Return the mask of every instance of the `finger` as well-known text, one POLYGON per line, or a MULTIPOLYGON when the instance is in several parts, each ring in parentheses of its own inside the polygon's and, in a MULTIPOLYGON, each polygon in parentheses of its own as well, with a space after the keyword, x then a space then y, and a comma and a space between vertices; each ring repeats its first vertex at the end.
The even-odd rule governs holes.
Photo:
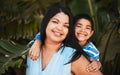
POLYGON ((91 67, 92 67, 90 63, 87 67, 87 71, 90 72, 91 67))
POLYGON ((91 65, 90 64, 87 68, 88 73, 89 72, 97 70, 95 69, 97 68, 91 65))
POLYGON ((90 61, 94 61, 91 57, 90 61))
POLYGON ((35 60, 33 55, 31 55, 30 58, 34 61, 35 60))
POLYGON ((29 49, 28 55, 32 54, 31 53, 31 51, 29 49))
POLYGON ((33 61, 34 59, 34 53, 31 51, 29 55, 29 56, 33 61))
POLYGON ((86 70, 89 72, 90 72, 94 71, 93 67, 91 67, 86 70))

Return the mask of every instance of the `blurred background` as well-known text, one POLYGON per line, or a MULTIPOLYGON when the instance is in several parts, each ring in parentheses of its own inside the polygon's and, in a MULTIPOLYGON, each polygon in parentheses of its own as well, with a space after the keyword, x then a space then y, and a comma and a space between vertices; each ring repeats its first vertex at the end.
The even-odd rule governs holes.
POLYGON ((26 61, 22 58, 20 57, 27 53, 26 51, 27 47, 27 43, 28 44, 30 40, 32 40, 36 33, 40 32, 39 31, 41 21, 44 16, 45 12, 47 11, 50 6, 61 5, 70 8, 74 16, 75 15, 81 13, 86 13, 92 16, 93 19, 95 24, 95 33, 93 37, 91 39, 98 49, 99 49, 100 53, 100 60, 102 64, 102 71, 104 75, 120 75, 120 0, 0 0, 0 75, 25 75, 25 70, 26 64, 25 66, 26 61))

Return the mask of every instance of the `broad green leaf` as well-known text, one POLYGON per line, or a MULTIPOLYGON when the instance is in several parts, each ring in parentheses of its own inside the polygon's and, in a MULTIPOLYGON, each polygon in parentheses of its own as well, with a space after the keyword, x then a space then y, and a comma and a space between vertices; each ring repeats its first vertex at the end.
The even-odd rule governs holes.
POLYGON ((19 44, 9 40, 0 40, 0 75, 1 73, 5 73, 5 72, 8 68, 9 67, 16 67, 20 68, 22 64, 22 63, 24 60, 22 57, 22 55, 26 55, 24 54, 23 54, 26 49, 26 46, 23 46, 19 44))

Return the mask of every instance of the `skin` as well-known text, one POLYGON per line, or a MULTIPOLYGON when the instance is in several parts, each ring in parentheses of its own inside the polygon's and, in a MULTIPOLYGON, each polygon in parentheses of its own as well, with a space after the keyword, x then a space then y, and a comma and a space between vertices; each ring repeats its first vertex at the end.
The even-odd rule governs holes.
POLYGON ((86 70, 86 66, 91 63, 82 55, 81 56, 78 60, 77 60, 73 62, 72 62, 71 66, 72 64, 71 72, 72 70, 72 75, 104 75, 98 70, 93 72, 89 72, 86 70), (83 64, 83 62, 84 62, 84 63, 83 64))
MULTIPOLYGON (((82 55, 79 59, 72 63, 72 75, 81 75, 79 74, 84 75, 102 75, 102 74, 99 70, 99 69, 101 65, 101 63, 97 61, 95 61, 91 59, 92 63, 91 63, 82 55), (96 72, 91 72, 94 71, 96 72), (87 65, 87 69, 86 67, 87 65), (80 64, 82 65, 79 65, 80 64)), ((92 36, 94 32, 91 27, 91 23, 87 20, 85 19, 81 19, 77 21, 75 28, 75 34, 77 38, 80 45, 83 46, 87 44, 87 40, 92 36)), ((34 56, 36 61, 37 57, 38 59, 39 54, 40 50, 39 49, 40 43, 41 45, 40 40, 36 40, 34 44, 32 45, 34 45, 35 43, 36 47, 32 46, 34 50, 35 48, 36 50, 36 54, 38 54, 37 56, 34 56)), ((29 54, 32 55, 33 55, 35 51, 33 53, 32 50, 30 50, 29 54)), ((59 33, 55 33, 56 37, 57 36, 61 35, 59 33)), ((63 29, 61 27, 57 29, 63 29)), ((54 39, 55 41, 55 38, 54 39)), ((46 57, 49 55, 45 54, 48 55, 46 57)), ((32 56, 31 57, 32 59, 32 56)))
POLYGON ((78 41, 81 46, 85 46, 86 45, 89 38, 93 35, 94 31, 95 30, 92 30, 90 21, 86 19, 79 19, 76 24, 75 27, 75 36, 77 37, 78 41))
MULTIPOLYGON (((93 35, 94 31, 92 28, 91 22, 89 20, 82 18, 83 19, 78 19, 78 20, 75 25, 75 35, 78 40, 78 42, 81 46, 85 46, 88 42, 89 38, 93 35)), ((98 69, 102 66, 101 65, 100 61, 96 61, 92 59, 91 58, 91 62, 93 62, 88 65, 87 64, 87 69, 88 73, 90 71, 95 71, 100 70, 98 69)))
POLYGON ((59 48, 59 46, 60 48, 63 41, 66 37, 68 33, 69 22, 69 18, 66 14, 62 13, 59 13, 57 14, 51 18, 47 26, 46 31, 46 36, 45 43, 42 47, 42 69, 44 70, 49 62, 51 58, 53 55, 54 54, 56 53, 59 48))

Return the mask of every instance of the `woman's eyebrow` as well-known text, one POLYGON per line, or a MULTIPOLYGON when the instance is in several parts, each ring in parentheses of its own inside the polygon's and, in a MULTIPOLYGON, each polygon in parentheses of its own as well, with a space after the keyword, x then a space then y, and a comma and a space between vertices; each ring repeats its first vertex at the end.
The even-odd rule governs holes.
MULTIPOLYGON (((53 18, 51 19, 59 21, 59 19, 57 18, 53 18)), ((64 23, 67 24, 69 24, 69 22, 64 23)))
POLYGON ((53 18, 51 19, 59 21, 59 19, 55 18, 53 18))

